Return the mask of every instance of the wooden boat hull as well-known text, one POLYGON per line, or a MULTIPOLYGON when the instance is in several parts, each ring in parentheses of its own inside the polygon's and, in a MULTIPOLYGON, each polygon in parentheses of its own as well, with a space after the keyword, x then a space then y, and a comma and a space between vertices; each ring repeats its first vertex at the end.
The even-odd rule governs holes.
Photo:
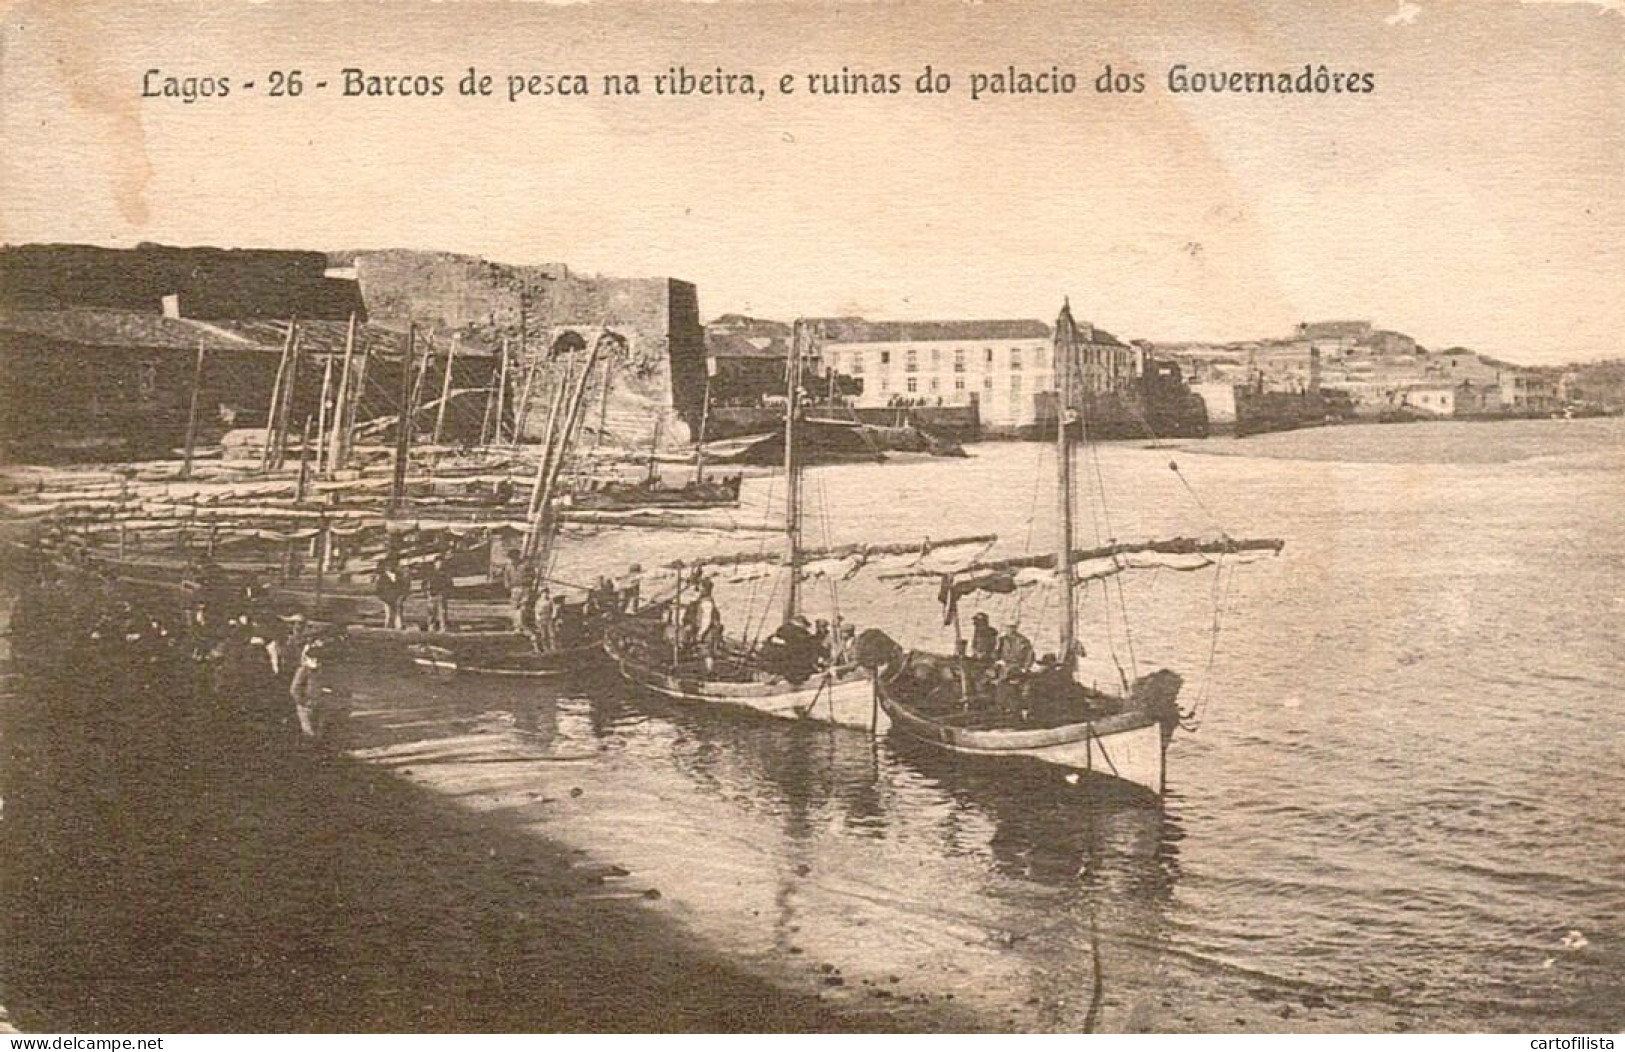
POLYGON ((669 699, 687 703, 704 703, 745 709, 776 718, 815 722, 867 731, 883 731, 887 725, 887 715, 877 707, 872 681, 865 670, 855 668, 838 672, 824 672, 802 684, 715 681, 671 674, 639 662, 622 647, 617 646, 612 634, 604 646, 628 684, 669 699))
POLYGON ((359 653, 392 657, 410 656, 414 647, 436 647, 453 654, 476 646, 482 650, 515 652, 530 645, 529 636, 513 631, 469 631, 435 632, 409 628, 393 629, 372 625, 349 624, 344 627, 344 638, 347 646, 359 653))
POLYGON ((887 691, 884 680, 876 686, 880 707, 889 717, 894 732, 943 751, 964 755, 1028 758, 1090 776, 1114 778, 1161 796, 1165 785, 1166 738, 1160 721, 1143 712, 1122 713, 1097 720, 1046 728, 972 729, 954 727, 920 714, 887 691))
POLYGON ((603 656, 602 644, 595 643, 591 645, 545 653, 531 651, 463 653, 447 647, 429 644, 414 644, 407 646, 414 665, 426 673, 441 677, 461 675, 540 679, 556 679, 591 670, 603 656))

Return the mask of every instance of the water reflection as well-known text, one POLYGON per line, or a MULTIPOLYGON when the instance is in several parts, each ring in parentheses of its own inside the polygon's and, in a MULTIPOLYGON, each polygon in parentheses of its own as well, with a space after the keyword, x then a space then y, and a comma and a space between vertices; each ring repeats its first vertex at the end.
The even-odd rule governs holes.
POLYGON ((1178 876, 1179 822, 1158 801, 1101 780, 1068 784, 1052 769, 1035 763, 950 755, 902 738, 887 741, 886 748, 902 763, 922 774, 960 810, 970 810, 991 820, 992 832, 986 843, 992 863, 1002 874, 1051 886, 1113 891, 1145 899, 1168 900, 1178 876))

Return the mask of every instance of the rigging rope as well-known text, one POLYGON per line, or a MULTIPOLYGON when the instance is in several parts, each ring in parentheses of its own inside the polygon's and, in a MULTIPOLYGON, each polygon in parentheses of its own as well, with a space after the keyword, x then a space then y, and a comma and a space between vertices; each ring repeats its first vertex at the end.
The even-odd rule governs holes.
POLYGON ((1225 540, 1232 539, 1230 535, 1183 474, 1175 460, 1169 460, 1169 467, 1200 509, 1207 515, 1210 522, 1225 540))

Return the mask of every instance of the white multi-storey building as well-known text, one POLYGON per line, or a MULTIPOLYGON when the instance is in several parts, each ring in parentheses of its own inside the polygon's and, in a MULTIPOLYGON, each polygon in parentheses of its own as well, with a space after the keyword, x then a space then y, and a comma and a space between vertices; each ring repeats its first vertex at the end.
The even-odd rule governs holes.
POLYGON ((1016 427, 1031 425, 1037 418, 1037 395, 1055 390, 1049 326, 1034 320, 919 322, 875 322, 848 318, 817 320, 815 324, 824 368, 862 380, 863 390, 856 403, 860 408, 905 405, 976 406, 984 425, 1016 427))
MULTIPOLYGON (((862 380, 863 390, 856 403, 860 408, 908 405, 976 406, 983 425, 996 431, 1026 429, 1052 416, 1055 377, 1050 327, 1041 321, 1021 319, 904 322, 872 322, 856 318, 816 319, 813 324, 824 368, 862 380)), ((1092 391, 1114 390, 1138 377, 1143 369, 1143 352, 1086 323, 1079 323, 1083 386, 1092 391)))

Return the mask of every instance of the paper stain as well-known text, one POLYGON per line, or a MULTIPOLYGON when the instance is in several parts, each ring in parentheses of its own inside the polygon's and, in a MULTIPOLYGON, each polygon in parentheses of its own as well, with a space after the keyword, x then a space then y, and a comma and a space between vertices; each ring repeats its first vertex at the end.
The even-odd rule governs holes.
POLYGON ((100 129, 104 155, 100 163, 112 181, 112 195, 122 218, 134 227, 146 226, 150 213, 146 192, 155 172, 147 150, 147 137, 142 119, 139 89, 117 74, 125 68, 120 56, 106 56, 99 50, 105 35, 99 32, 91 13, 75 5, 43 1, 21 5, 12 15, 20 39, 34 38, 49 54, 48 62, 67 89, 70 106, 99 118, 92 126, 100 129))

